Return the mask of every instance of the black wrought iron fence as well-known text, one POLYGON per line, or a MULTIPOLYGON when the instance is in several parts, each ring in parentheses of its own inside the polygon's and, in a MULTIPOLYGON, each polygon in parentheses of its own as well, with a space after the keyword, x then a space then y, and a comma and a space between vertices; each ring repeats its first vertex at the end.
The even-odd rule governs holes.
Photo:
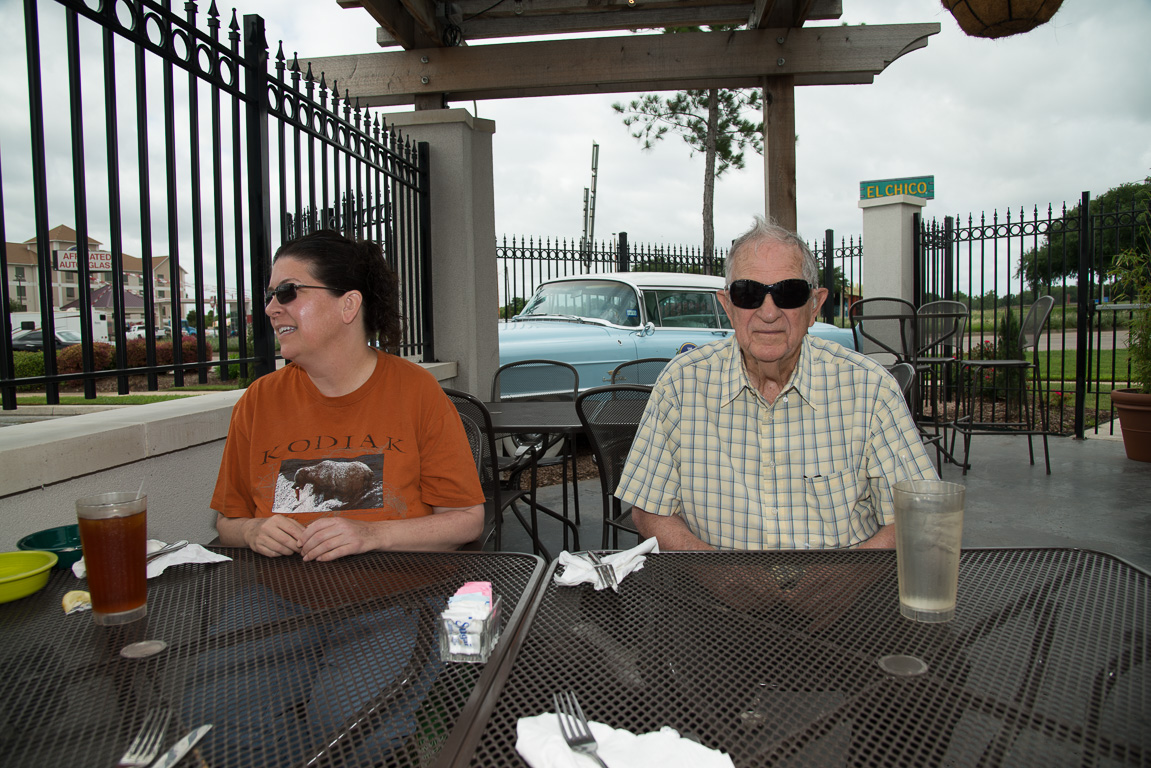
POLYGON ((541 283, 557 277, 625 271, 675 272, 722 275, 726 251, 720 250, 710 257, 705 256, 701 248, 672 245, 630 244, 627 232, 620 232, 614 240, 589 243, 566 239, 506 237, 497 242, 496 253, 500 279, 501 319, 506 319, 516 313, 541 283))
POLYGON ((964 356, 1003 357, 1018 353, 1010 349, 1020 322, 1038 295, 1053 295, 1055 305, 1039 345, 1041 378, 1030 386, 1035 398, 1049 407, 1049 430, 1055 434, 1113 431, 1114 412, 1108 395, 1112 388, 1132 384, 1124 350, 1131 307, 1112 303, 1106 276, 1113 256, 1134 241, 1140 207, 1133 198, 1108 205, 1092 200, 1086 191, 1077 206, 1020 209, 932 221, 917 221, 916 304, 939 299, 956 299, 968 304, 970 321, 959 352, 964 356))
POLYGON ((275 367, 275 346, 260 298, 267 283, 271 254, 283 241, 323 225, 380 242, 400 279, 407 329, 397 353, 430 359, 434 354, 429 272, 428 145, 414 145, 339 95, 338 87, 288 61, 279 47, 272 69, 261 17, 222 18, 213 3, 205 15, 190 1, 174 14, 171 0, 94 4, 79 0, 23 3, 28 103, 24 130, 7 131, 0 146, 0 235, 8 246, 0 251, 0 395, 5 409, 15 408, 17 386, 44 386, 49 404, 58 403, 61 384, 82 381, 86 397, 95 397, 97 380, 115 377, 119 393, 129 392, 129 376, 147 376, 147 389, 158 389, 159 374, 172 370, 177 387, 191 374, 206 383, 210 369, 222 379, 257 376, 275 367), (31 359, 13 354, 13 303, 31 309, 48 344, 31 359), (78 353, 53 350, 58 310, 70 299, 80 308, 78 353), (108 296, 105 328, 87 312, 97 294, 108 296), (129 339, 131 322, 142 323, 142 340, 129 339), (59 178, 70 179, 71 188, 59 188, 59 178), (164 342, 165 324, 174 338, 164 342))
POLYGON ((823 287, 828 288, 828 296, 823 305, 822 313, 823 321, 845 327, 850 326, 849 309, 852 303, 861 297, 863 265, 863 247, 861 238, 840 239, 840 244, 836 247, 834 230, 825 230, 824 242, 811 244, 813 253, 821 265, 821 279, 823 287))

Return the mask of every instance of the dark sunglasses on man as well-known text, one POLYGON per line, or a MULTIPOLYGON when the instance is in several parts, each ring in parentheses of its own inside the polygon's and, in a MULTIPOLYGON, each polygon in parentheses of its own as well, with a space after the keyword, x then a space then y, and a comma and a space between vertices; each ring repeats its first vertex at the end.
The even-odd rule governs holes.
POLYGON ((282 305, 289 304, 297 298, 298 290, 303 288, 328 290, 339 293, 345 293, 346 291, 339 289, 326 286, 308 285, 292 283, 285 283, 266 291, 264 296, 265 306, 269 305, 274 297, 282 305))
POLYGON ((726 289, 730 299, 735 306, 742 309, 757 309, 762 305, 767 296, 771 295, 776 306, 781 309, 792 309, 800 307, 812 297, 812 287, 806 280, 798 278, 784 280, 771 284, 765 284, 749 279, 736 280, 729 284, 726 289))

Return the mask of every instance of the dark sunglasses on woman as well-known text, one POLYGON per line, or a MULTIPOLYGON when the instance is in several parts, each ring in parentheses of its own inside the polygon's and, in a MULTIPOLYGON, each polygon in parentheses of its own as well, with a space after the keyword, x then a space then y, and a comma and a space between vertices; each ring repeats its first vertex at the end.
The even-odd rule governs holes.
POLYGON ((265 292, 264 298, 266 307, 275 297, 281 305, 289 304, 297 298, 298 290, 303 288, 320 289, 341 293, 346 292, 340 289, 324 286, 308 285, 292 283, 285 283, 265 292))
POLYGON ((729 297, 735 306, 742 309, 757 309, 762 305, 767 295, 771 295, 776 306, 781 309, 793 309, 801 306, 811 298, 813 288, 806 280, 798 278, 784 280, 771 284, 765 284, 749 279, 734 280, 726 289, 729 297))

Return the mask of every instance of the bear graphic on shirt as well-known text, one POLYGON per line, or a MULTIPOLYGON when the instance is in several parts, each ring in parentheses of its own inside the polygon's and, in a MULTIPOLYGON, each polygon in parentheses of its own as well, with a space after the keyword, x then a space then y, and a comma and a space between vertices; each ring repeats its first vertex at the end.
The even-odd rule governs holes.
POLYGON ((402 511, 406 506, 398 493, 389 485, 383 482, 384 454, 376 453, 349 458, 314 460, 284 460, 281 464, 276 483, 274 512, 292 514, 323 512, 337 514, 347 511, 375 509, 389 507, 402 511))

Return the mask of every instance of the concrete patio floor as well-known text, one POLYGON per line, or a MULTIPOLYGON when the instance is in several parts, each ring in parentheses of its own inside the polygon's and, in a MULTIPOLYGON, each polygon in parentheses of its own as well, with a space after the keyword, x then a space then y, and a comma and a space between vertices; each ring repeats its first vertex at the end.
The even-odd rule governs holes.
MULTIPOLYGON (((965 477, 955 465, 943 464, 942 479, 963 484, 967 488, 963 546, 968 547, 1025 547, 1048 546, 1085 548, 1113 554, 1151 572, 1151 464, 1127 460, 1121 440, 1103 437, 1078 440, 1062 437, 1049 438, 1052 475, 1044 474, 1041 439, 1036 438, 1036 465, 1028 464, 1026 437, 1004 436, 978 436, 972 439, 970 459, 972 466, 965 477)), ((602 499, 598 480, 580 482, 581 515, 580 548, 598 548, 601 540, 602 499)), ((530 552, 530 538, 513 516, 504 520, 503 549, 530 552)), ((542 535, 553 556, 563 549, 558 524, 549 521, 541 525, 542 535)), ((559 511, 560 486, 540 488, 540 501, 559 511)), ((633 546, 636 538, 622 534, 620 548, 633 546)))

